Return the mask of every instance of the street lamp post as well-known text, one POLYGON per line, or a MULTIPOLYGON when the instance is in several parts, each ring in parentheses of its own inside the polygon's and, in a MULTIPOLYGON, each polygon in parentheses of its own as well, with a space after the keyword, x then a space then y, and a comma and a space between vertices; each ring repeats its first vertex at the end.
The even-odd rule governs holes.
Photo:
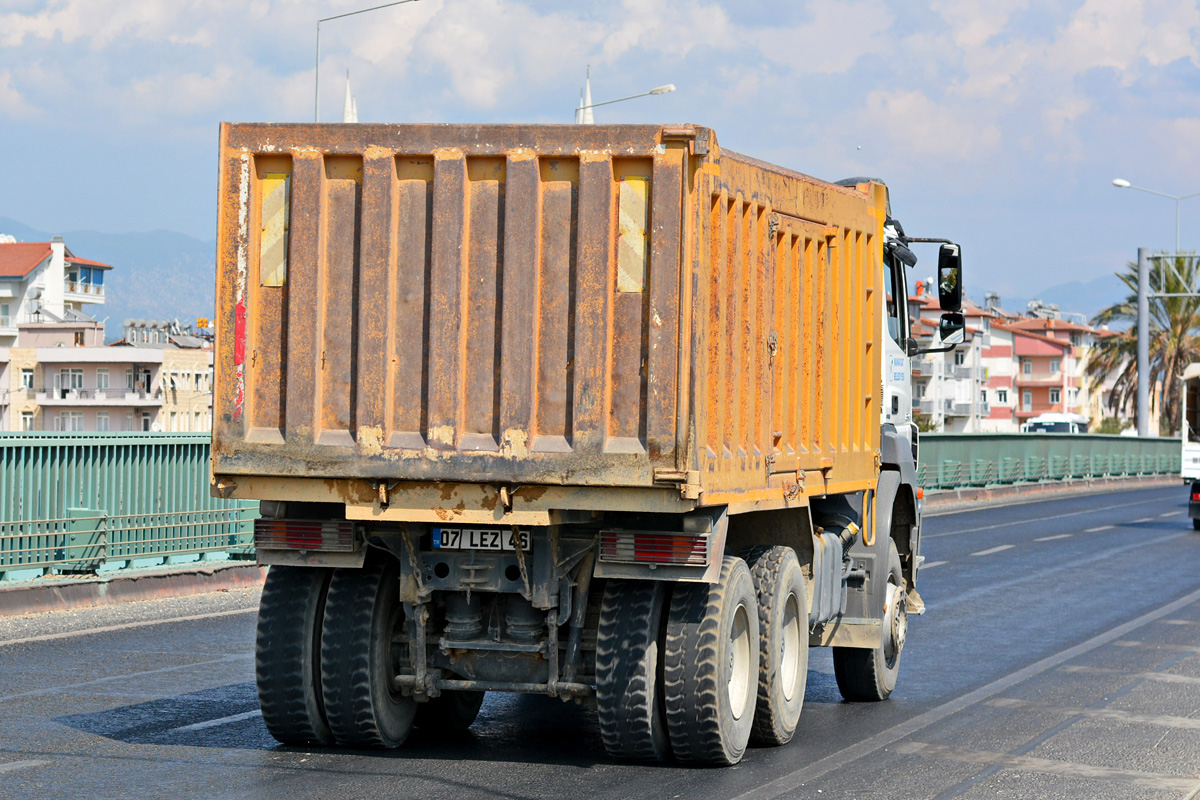
POLYGON ((672 92, 676 90, 675 84, 668 84, 662 86, 656 87, 646 92, 641 93, 608 101, 579 106, 576 110, 576 122, 582 122, 582 112, 597 107, 616 103, 647 96, 654 95, 660 95, 672 92))
POLYGON ((1180 247, 1180 202, 1184 199, 1200 196, 1200 192, 1177 196, 1142 187, 1136 186, 1126 180, 1118 178, 1113 180, 1112 183, 1116 188, 1126 188, 1133 189, 1160 196, 1174 200, 1176 205, 1176 225, 1175 248, 1174 252, 1178 254, 1180 247))
POLYGON ((368 8, 318 19, 316 29, 316 59, 315 80, 314 121, 319 123, 319 81, 320 59, 320 36, 322 23, 333 20, 412 2, 417 0, 397 0, 395 1, 368 8))
MULTIPOLYGON (((1149 300, 1151 296, 1195 296, 1192 292, 1170 293, 1165 292, 1151 293, 1149 285, 1150 258, 1146 248, 1138 248, 1137 348, 1136 352, 1137 374, 1137 427, 1139 436, 1149 436, 1149 334, 1148 330, 1149 310, 1149 300)), ((1175 249, 1171 259, 1178 258, 1180 250, 1180 202, 1185 199, 1200 196, 1200 192, 1177 196, 1134 185, 1127 180, 1118 178, 1111 181, 1115 187, 1133 189, 1174 200, 1176 205, 1176 224, 1175 249)), ((1171 268, 1183 287, 1185 285, 1173 263, 1171 268)))

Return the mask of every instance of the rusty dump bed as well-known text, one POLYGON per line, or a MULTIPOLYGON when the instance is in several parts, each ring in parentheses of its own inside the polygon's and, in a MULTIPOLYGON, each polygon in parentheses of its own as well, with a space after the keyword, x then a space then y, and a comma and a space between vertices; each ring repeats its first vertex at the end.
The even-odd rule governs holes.
POLYGON ((847 189, 720 149, 711 130, 692 126, 224 124, 221 128, 216 422, 213 437, 214 492, 270 499, 274 486, 344 486, 359 486, 366 503, 374 488, 458 484, 533 487, 641 487, 685 505, 735 504, 738 510, 805 503, 810 495, 870 488, 875 482, 880 418, 881 253, 886 189, 874 183, 847 189))

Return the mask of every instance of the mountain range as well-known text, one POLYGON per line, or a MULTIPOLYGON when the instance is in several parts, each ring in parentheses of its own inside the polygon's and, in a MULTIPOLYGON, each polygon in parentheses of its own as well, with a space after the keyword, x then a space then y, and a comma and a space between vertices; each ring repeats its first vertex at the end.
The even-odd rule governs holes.
POLYGON ((81 231, 46 232, 37 230, 10 218, 0 217, 0 233, 12 235, 20 242, 47 242, 55 235, 61 235, 66 245, 76 257, 112 264, 113 269, 106 276, 105 304, 86 310, 100 320, 106 319, 106 339, 111 342, 121 338, 124 319, 178 320, 182 325, 194 324, 198 317, 213 318, 215 308, 215 241, 202 241, 186 235, 165 230, 116 234, 81 231))
MULTIPOLYGON (((177 319, 182 324, 191 324, 199 317, 213 318, 215 308, 215 242, 201 240, 175 232, 160 230, 141 233, 108 234, 91 231, 67 231, 61 233, 66 244, 76 256, 112 264, 113 269, 106 278, 106 304, 94 311, 98 319, 108 318, 106 338, 113 342, 121 337, 123 320, 130 318, 165 320, 177 319)), ((1054 285, 1028 297, 1000 296, 1000 307, 1012 312, 1024 313, 1031 299, 1057 304, 1065 314, 1081 314, 1088 320, 1103 308, 1121 300, 1129 292, 1116 276, 1110 273, 1086 282, 1075 281, 1054 285)), ((49 241, 53 234, 37 230, 10 218, 0 217, 0 233, 14 235, 18 241, 49 241)), ((982 306, 985 286, 970 294, 982 306)))

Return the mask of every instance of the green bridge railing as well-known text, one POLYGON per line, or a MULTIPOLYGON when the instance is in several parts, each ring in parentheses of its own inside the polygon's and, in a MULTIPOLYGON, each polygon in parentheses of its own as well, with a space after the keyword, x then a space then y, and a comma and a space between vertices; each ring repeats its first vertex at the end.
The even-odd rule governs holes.
POLYGON ((130 433, 0 432, 0 580, 20 580, 51 574, 92 573, 197 561, 253 558, 253 520, 257 515, 257 504, 217 499, 209 496, 209 435, 205 433, 130 433))
MULTIPOLYGON (((84 574, 195 561, 253 558, 253 520, 257 515, 257 503, 216 499, 208 494, 209 435, 204 433, 0 433, 0 580, 28 579, 49 574, 84 574)), ((923 434, 921 438, 918 484, 929 490, 1115 476, 1180 474, 1181 448, 1176 439, 1064 434, 923 434)))
POLYGON ((1122 476, 1155 475, 1179 475, 1181 470, 1181 448, 1178 438, 1146 438, 1091 434, 926 434, 920 436, 918 483, 927 490, 950 489, 1031 482, 1122 476))

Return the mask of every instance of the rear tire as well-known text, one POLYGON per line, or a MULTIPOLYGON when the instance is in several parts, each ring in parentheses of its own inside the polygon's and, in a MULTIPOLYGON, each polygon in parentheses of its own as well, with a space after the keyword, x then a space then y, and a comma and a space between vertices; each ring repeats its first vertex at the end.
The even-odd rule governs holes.
POLYGON ((718 584, 676 584, 671 598, 665 641, 664 692, 668 730, 676 758, 687 764, 734 765, 742 759, 751 732, 755 709, 756 687, 759 674, 759 616, 752 577, 743 559, 726 555, 722 562, 718 584))
POLYGON ((1192 520, 1193 530, 1200 530, 1200 518, 1193 518, 1192 520))
POLYGON ((398 674, 403 645, 398 636, 404 620, 398 585, 399 565, 391 558, 367 562, 363 569, 336 569, 329 586, 321 648, 322 684, 329 727, 340 745, 375 748, 394 748, 402 745, 413 725, 417 703, 391 687, 391 679, 398 674))
POLYGON ((902 651, 907 631, 907 612, 905 584, 899 555, 894 541, 889 541, 888 570, 881 647, 871 649, 833 647, 833 660, 836 679, 840 693, 847 701, 872 702, 887 699, 895 688, 902 651))
POLYGON ((465 732, 475 722, 487 692, 466 690, 447 690, 427 702, 418 704, 414 724, 423 731, 438 734, 448 734, 465 732))
POLYGON ((596 699, 601 735, 607 754, 614 759, 641 761, 661 761, 671 756, 661 689, 661 643, 665 608, 666 586, 658 582, 611 580, 604 587, 597 638, 596 661, 596 699))
POLYGON ((742 553, 753 578, 758 603, 760 664, 755 715, 750 741, 759 746, 778 746, 786 744, 793 738, 801 713, 805 695, 809 653, 809 632, 806 581, 794 550, 788 547, 757 546, 742 553))
POLYGON ((289 745, 330 745, 335 740, 325 719, 321 687, 320 646, 324 609, 331 571, 319 568, 272 566, 268 571, 261 596, 256 637, 255 673, 259 703, 266 728, 275 739, 289 745))

